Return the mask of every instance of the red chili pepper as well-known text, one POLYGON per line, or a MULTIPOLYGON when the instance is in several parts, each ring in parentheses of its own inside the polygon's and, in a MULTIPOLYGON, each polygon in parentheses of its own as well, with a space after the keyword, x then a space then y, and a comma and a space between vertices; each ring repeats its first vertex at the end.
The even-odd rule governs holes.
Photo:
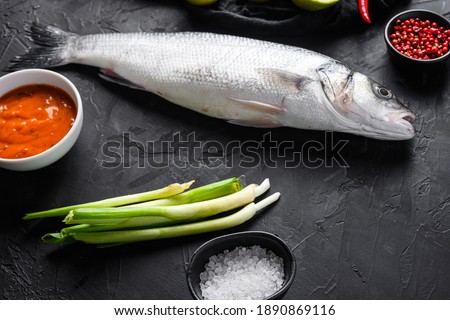
POLYGON ((371 21, 369 15, 369 1, 367 0, 358 0, 359 10, 361 16, 365 22, 370 23, 371 23, 371 21))

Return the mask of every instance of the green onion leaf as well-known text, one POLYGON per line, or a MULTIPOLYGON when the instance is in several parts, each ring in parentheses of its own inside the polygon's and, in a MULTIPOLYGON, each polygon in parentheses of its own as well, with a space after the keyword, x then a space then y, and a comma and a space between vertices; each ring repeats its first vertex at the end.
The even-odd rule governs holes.
POLYGON ((26 214, 23 218, 25 220, 39 218, 43 218, 63 216, 67 215, 71 210, 79 208, 88 207, 92 208, 111 207, 126 205, 134 203, 169 197, 178 194, 189 188, 195 181, 190 181, 190 182, 181 184, 177 183, 172 184, 161 189, 140 193, 116 197, 92 202, 64 207, 43 211, 26 214))
POLYGON ((180 225, 157 228, 153 228, 137 230, 108 231, 104 232, 78 233, 73 233, 72 237, 76 240, 92 244, 106 244, 127 243, 152 240, 170 238, 204 233, 226 229, 239 225, 249 220, 254 217, 258 210, 260 210, 274 202, 280 197, 280 193, 275 193, 259 203, 251 203, 235 213, 225 217, 209 220, 180 225))

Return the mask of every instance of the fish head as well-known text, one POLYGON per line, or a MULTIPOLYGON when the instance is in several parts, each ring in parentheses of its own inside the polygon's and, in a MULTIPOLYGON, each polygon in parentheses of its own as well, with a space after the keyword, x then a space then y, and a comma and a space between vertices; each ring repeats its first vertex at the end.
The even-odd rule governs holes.
POLYGON ((414 138, 415 132, 412 122, 416 119, 415 115, 402 104, 390 90, 360 73, 354 72, 345 67, 337 67, 333 66, 322 70, 318 70, 324 92, 327 98, 329 107, 332 112, 335 116, 340 125, 346 127, 346 132, 362 135, 376 139, 387 140, 405 140, 414 138))

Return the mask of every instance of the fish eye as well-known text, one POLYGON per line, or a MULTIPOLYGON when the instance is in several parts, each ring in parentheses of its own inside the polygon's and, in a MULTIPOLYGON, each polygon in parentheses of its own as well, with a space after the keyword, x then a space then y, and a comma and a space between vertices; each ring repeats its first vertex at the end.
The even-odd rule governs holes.
POLYGON ((392 92, 388 89, 378 85, 374 88, 375 93, 381 98, 385 99, 389 99, 393 97, 393 96, 392 92))
POLYGON ((390 97, 391 95, 390 91, 385 88, 380 88, 379 91, 380 94, 385 97, 390 97))

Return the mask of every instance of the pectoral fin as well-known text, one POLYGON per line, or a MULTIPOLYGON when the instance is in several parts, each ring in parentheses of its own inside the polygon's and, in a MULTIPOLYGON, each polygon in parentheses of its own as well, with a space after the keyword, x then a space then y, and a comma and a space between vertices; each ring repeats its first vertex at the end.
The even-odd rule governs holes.
POLYGON ((284 111, 283 107, 271 104, 255 101, 239 99, 234 98, 230 98, 230 101, 231 100, 238 103, 243 107, 247 109, 265 113, 272 114, 278 114, 284 111))

